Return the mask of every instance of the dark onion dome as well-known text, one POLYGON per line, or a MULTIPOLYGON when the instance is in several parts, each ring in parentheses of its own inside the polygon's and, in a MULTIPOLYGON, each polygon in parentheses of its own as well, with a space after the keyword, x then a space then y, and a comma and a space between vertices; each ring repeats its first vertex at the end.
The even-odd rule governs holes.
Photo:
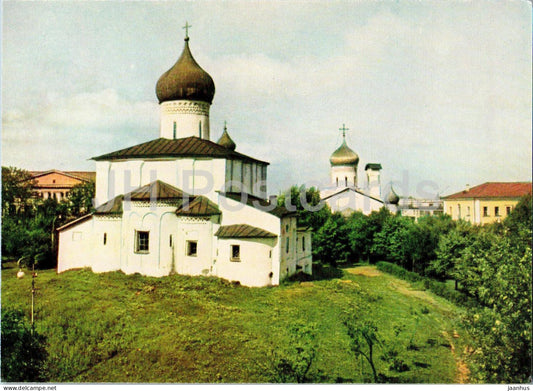
POLYGON ((398 204, 400 199, 398 195, 397 195, 392 187, 386 199, 387 203, 390 204, 396 205, 398 204))
POLYGON ((354 165, 358 164, 359 160, 359 156, 351 149, 347 145, 344 138, 342 145, 335 151, 333 153, 330 158, 330 162, 332 166, 341 165, 354 165))
POLYGON ((186 100, 202 101, 211 104, 215 93, 215 86, 212 77, 200 67, 191 54, 188 43, 189 38, 185 37, 185 45, 182 54, 172 68, 165 72, 159 79, 156 85, 156 93, 160 104, 167 101, 186 100))
POLYGON ((226 125, 225 124, 223 133, 217 142, 217 144, 218 144, 233 151, 237 148, 235 143, 228 134, 226 125))

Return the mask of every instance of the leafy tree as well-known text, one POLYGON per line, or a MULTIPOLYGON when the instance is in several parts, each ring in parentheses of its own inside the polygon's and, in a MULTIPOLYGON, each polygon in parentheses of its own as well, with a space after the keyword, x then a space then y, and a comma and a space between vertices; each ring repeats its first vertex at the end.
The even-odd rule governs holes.
POLYGON ((33 189, 35 185, 35 181, 30 173, 25 170, 13 167, 2 167, 2 217, 28 214, 31 210, 31 203, 33 195, 33 189))
POLYGON ((459 264, 464 251, 473 242, 474 238, 475 229, 467 222, 460 220, 457 224, 455 228, 440 236, 437 247, 435 251, 435 258, 431 261, 428 270, 429 274, 441 280, 452 278, 456 280, 456 290, 457 288, 457 282, 460 277, 460 271, 459 264))
POLYGON ((313 238, 313 254, 314 258, 318 259, 324 264, 336 265, 338 261, 345 261, 349 254, 349 248, 347 235, 348 231, 344 217, 339 213, 333 213, 319 230, 313 238))
POLYGON ((45 337, 32 330, 25 319, 24 314, 21 310, 8 309, 2 308, 1 337, 1 372, 3 381, 12 382, 21 382, 25 381, 34 382, 39 382, 46 381, 45 363, 47 358, 46 345, 46 341, 45 337))
POLYGON ((329 207, 325 203, 321 202, 320 193, 319 189, 314 187, 306 188, 304 184, 300 186, 294 185, 285 193, 281 193, 278 197, 278 205, 296 211, 299 225, 311 227, 315 233, 322 225, 323 225, 331 214, 329 207))
POLYGON ((363 356, 370 366, 372 370, 374 381, 377 383, 379 379, 374 360, 375 345, 376 346, 381 344, 378 334, 378 328, 374 322, 370 320, 362 321, 357 320, 354 315, 347 315, 342 323, 346 326, 348 335, 350 339, 350 347, 356 356, 356 357, 363 356))
POLYGON ((373 235, 369 231, 370 229, 369 220, 367 216, 360 212, 354 212, 347 218, 346 223, 350 255, 350 258, 354 260, 360 260, 364 259, 368 260, 369 249, 372 245, 373 235))
POLYGON ((416 229, 415 224, 411 219, 399 216, 392 216, 385 221, 381 231, 375 234, 374 240, 371 251, 381 259, 394 263, 403 267, 413 272, 414 264, 414 256, 418 243, 414 234, 416 229))
POLYGON ((475 311, 470 311, 465 320, 476 347, 471 357, 474 376, 478 381, 493 383, 521 383, 530 381, 531 371, 531 359, 532 343, 531 339, 532 327, 531 299, 532 291, 531 279, 532 255, 530 247, 521 255, 506 237, 494 242, 489 251, 485 252, 478 268, 480 272, 479 286, 470 288, 475 290, 479 300, 485 307, 475 311))
POLYGON ((316 355, 316 325, 301 321, 292 324, 289 328, 289 342, 286 348, 274 353, 275 357, 273 363, 272 377, 276 382, 287 383, 305 383, 313 380, 310 376, 310 370, 316 355))
POLYGON ((387 208, 383 207, 378 211, 373 211, 368 217, 365 227, 365 234, 367 243, 370 243, 370 245, 366 247, 365 254, 367 258, 371 263, 375 263, 380 260, 380 254, 377 254, 373 245, 377 233, 381 232, 387 220, 393 216, 387 208))
POLYGON ((95 196, 95 183, 91 181, 92 182, 85 182, 75 185, 70 191, 68 195, 67 200, 69 208, 69 215, 73 217, 79 217, 93 210, 93 200, 95 196))
POLYGON ((507 228, 509 235, 511 235, 517 243, 523 246, 529 246, 531 249, 532 243, 532 237, 531 233, 532 223, 532 195, 530 194, 524 196, 512 211, 510 215, 506 217, 503 223, 504 227, 507 228))

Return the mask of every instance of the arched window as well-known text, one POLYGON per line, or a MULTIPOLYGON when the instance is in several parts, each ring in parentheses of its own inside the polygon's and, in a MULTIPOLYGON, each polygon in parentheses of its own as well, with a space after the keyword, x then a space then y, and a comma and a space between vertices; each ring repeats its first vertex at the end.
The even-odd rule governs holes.
POLYGON ((345 177, 345 186, 348 186, 347 177, 345 177))

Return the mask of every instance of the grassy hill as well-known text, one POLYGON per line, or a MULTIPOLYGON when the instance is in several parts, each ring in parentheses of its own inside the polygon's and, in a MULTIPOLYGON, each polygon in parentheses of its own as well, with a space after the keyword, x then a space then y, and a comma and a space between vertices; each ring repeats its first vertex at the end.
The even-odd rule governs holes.
MULTIPOLYGON (((273 352, 282 352, 288 343, 290 325, 297 321, 315 324, 317 349, 311 372, 315 382, 368 382, 372 380, 370 366, 352 353, 348 336, 342 321, 345 311, 354 311, 359 319, 372 319, 378 326, 378 333, 382 343, 374 354, 377 370, 391 382, 428 383, 458 383, 466 380, 467 370, 460 358, 467 342, 457 323, 460 310, 445 300, 427 292, 415 291, 409 283, 378 271, 371 265, 350 268, 322 270, 322 278, 304 282, 288 282, 279 287, 267 288, 245 288, 215 278, 175 276, 153 278, 117 273, 95 274, 87 270, 72 271, 57 275, 54 270, 40 271, 36 281, 36 330, 47 337, 49 357, 48 364, 50 380, 56 382, 272 382, 272 368, 273 352)), ((21 308, 29 313, 31 281, 30 272, 21 281, 16 278, 17 268, 2 269, 2 306, 6 308, 21 308)))

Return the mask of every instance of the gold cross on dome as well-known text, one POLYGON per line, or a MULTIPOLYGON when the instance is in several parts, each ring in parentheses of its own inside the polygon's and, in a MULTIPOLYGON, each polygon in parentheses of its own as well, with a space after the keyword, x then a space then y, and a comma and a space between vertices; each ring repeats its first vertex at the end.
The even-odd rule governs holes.
POLYGON ((186 37, 184 38, 189 38, 188 33, 188 29, 193 26, 189 25, 187 21, 186 20, 186 25, 181 28, 185 29, 186 33, 186 37))
POLYGON ((343 134, 343 138, 345 138, 345 134, 346 130, 349 130, 349 128, 346 128, 344 123, 341 129, 340 127, 339 130, 342 130, 343 134))

